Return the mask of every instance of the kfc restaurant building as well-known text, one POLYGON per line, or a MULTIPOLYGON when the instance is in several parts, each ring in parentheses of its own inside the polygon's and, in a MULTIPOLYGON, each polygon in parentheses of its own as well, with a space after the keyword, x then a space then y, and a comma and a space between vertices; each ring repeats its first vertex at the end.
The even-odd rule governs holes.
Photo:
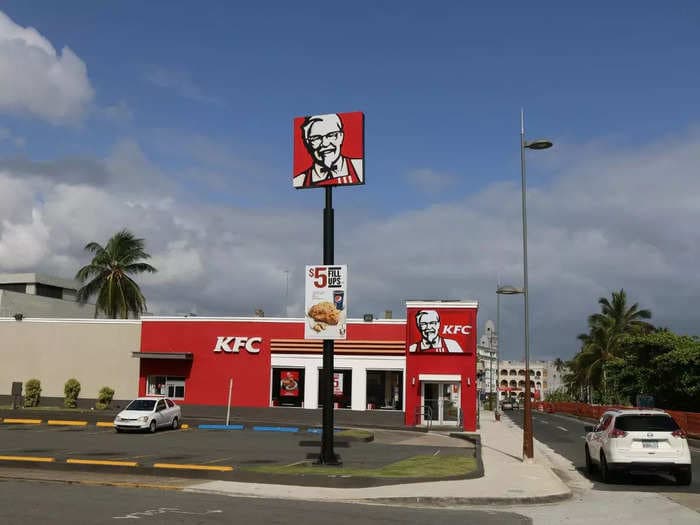
MULTIPOLYGON (((168 395, 186 405, 227 405, 230 385, 232 407, 267 407, 282 406, 314 409, 323 405, 320 396, 320 379, 322 371, 322 340, 304 340, 305 319, 277 318, 174 318, 157 317, 142 319, 140 350, 132 354, 140 359, 139 395, 168 395)), ((370 321, 348 320, 346 340, 335 340, 334 377, 334 406, 339 409, 404 411, 405 424, 461 426, 466 430, 476 430, 476 318, 478 306, 476 302, 433 302, 407 302, 407 319, 387 319, 370 321)))

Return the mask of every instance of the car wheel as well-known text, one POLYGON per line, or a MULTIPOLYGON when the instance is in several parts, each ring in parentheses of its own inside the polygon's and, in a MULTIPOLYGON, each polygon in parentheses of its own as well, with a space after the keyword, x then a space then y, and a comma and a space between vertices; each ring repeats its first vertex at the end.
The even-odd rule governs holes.
POLYGON ((610 483, 612 480, 612 475, 606 460, 605 454, 601 451, 600 460, 600 468, 601 480, 605 483, 610 483))
POLYGON ((179 427, 179 421, 177 417, 174 417, 171 425, 173 430, 177 430, 179 427))
POLYGON ((690 469, 686 471, 680 471, 675 473, 676 485, 690 485, 692 481, 692 473, 690 469))
POLYGON ((157 429, 156 421, 154 420, 152 420, 149 425, 149 430, 151 433, 155 433, 157 429))
POLYGON ((589 475, 593 474, 594 470, 595 470, 595 466, 593 463, 590 453, 588 445, 586 445, 585 448, 585 457, 586 471, 589 475))
POLYGON ((122 433, 123 431, 124 430, 116 427, 115 428, 116 433, 122 433))

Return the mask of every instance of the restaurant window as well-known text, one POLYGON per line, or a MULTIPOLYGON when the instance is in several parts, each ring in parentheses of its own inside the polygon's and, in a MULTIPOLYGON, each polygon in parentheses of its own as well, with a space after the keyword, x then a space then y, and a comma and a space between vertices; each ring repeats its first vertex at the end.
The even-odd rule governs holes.
POLYGON ((367 371, 367 389, 366 393, 367 397, 367 410, 380 409, 402 410, 403 404, 402 394, 403 376, 403 372, 399 371, 392 371, 379 370, 375 371, 367 371))
POLYGON ((272 368, 272 391, 271 398, 273 406, 283 406, 302 407, 304 402, 305 382, 305 378, 304 369, 292 368, 283 367, 285 368, 272 368))
MULTIPOLYGON (((352 388, 352 370, 338 370, 334 370, 333 402, 335 408, 351 408, 352 388)), ((320 368, 319 373, 318 398, 319 402, 318 407, 323 406, 323 397, 322 393, 323 379, 323 370, 320 368)))
POLYGON ((169 376, 147 376, 146 395, 160 395, 169 397, 175 399, 185 399, 185 377, 169 376))

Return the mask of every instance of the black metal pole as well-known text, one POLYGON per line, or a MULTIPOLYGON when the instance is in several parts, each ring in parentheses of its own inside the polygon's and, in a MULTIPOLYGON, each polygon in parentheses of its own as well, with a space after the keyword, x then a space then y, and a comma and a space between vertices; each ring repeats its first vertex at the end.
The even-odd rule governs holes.
MULTIPOLYGON (((323 339, 323 378, 322 399, 323 405, 322 420, 322 436, 321 451, 319 459, 319 464, 340 464, 339 458, 335 455, 333 442, 334 422, 333 389, 334 353, 334 339, 323 339)), ((325 205, 323 217, 323 265, 334 265, 334 214, 332 202, 332 187, 328 185, 325 189, 325 205)))

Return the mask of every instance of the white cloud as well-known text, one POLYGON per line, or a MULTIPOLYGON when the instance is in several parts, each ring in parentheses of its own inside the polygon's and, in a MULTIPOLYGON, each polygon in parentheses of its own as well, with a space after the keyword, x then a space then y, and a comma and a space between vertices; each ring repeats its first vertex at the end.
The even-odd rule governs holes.
MULTIPOLYGON (((29 177, 6 167, 0 174, 0 206, 6 219, 0 229, 0 271, 39 271, 71 277, 90 258, 83 246, 90 241, 102 242, 125 226, 144 239, 159 273, 139 277, 152 312, 165 313, 196 311, 201 315, 251 315, 259 307, 269 315, 302 314, 304 265, 321 261, 321 212, 315 204, 294 211, 293 204, 264 208, 254 202, 238 205, 224 200, 216 204, 195 199, 198 179, 182 180, 160 170, 134 141, 123 141, 105 160, 93 159, 87 167, 102 166, 106 172, 95 178, 57 176, 55 165, 44 174, 36 168, 29 177), (289 270, 289 292, 287 298, 285 270, 289 270)), ((577 348, 576 335, 586 329, 586 317, 598 309, 597 298, 624 286, 632 301, 654 312, 654 322, 687 333, 697 332, 693 305, 700 291, 696 268, 700 255, 700 202, 700 180, 695 175, 700 159, 700 133, 689 133, 666 143, 645 145, 636 150, 598 152, 598 156, 580 156, 584 144, 558 147, 556 174, 545 185, 538 180, 539 162, 530 162, 531 188, 528 195, 531 336, 533 357, 571 356, 577 348)), ((336 208, 335 261, 350 266, 349 310, 353 318, 369 311, 379 316, 388 308, 401 318, 405 299, 477 299, 480 303, 479 325, 495 317, 496 283, 522 284, 522 240, 519 180, 491 185, 476 193, 450 194, 450 201, 422 208, 413 205, 384 219, 362 215, 339 199, 336 208)), ((501 340, 504 359, 522 357, 522 296, 501 298, 501 340)), ((279 174, 255 179, 261 188, 279 174)), ((371 184, 356 191, 374 191, 371 184)))
POLYGON ((148 279, 153 285, 157 286, 170 284, 175 285, 183 281, 190 281, 199 278, 203 272, 203 266, 200 254, 197 248, 193 248, 189 246, 187 241, 183 240, 168 243, 165 250, 155 256, 147 262, 160 271, 148 279))
POLYGON ((35 29, 30 27, 24 28, 16 24, 5 13, 0 12, 0 91, 0 111, 28 113, 54 123, 60 123, 78 120, 85 112, 92 100, 94 93, 87 75, 86 64, 70 49, 65 46, 59 54, 49 41, 35 29))
POLYGON ((0 267, 6 267, 11 270, 16 269, 21 265, 30 267, 38 265, 43 257, 48 253, 49 246, 47 242, 49 237, 49 229, 43 220, 41 212, 37 209, 33 209, 31 215, 31 222, 22 224, 13 223, 5 219, 2 224, 2 234, 0 238, 0 267), (21 253, 21 260, 17 255, 21 253))

